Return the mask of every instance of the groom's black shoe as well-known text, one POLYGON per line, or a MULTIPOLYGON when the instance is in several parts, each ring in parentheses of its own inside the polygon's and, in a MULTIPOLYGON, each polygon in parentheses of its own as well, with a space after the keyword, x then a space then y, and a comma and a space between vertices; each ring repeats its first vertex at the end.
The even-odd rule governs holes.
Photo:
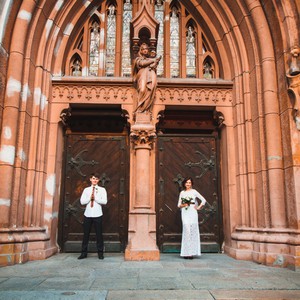
POLYGON ((98 258, 102 260, 104 259, 103 253, 101 252, 98 253, 98 258))
POLYGON ((81 253, 81 255, 77 258, 79 259, 83 259, 87 258, 87 254, 85 253, 81 253))

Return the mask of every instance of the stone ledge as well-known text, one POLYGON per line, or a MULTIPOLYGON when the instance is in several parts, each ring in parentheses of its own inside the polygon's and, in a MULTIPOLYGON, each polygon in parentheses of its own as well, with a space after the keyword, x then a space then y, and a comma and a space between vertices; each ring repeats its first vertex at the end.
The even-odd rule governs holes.
POLYGON ((159 250, 140 250, 128 249, 128 247, 125 251, 125 260, 132 261, 156 261, 160 260, 160 254, 159 250))

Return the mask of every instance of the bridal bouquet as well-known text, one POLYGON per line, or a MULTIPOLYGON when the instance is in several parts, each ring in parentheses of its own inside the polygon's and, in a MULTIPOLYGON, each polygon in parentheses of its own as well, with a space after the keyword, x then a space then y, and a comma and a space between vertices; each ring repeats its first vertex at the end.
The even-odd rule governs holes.
POLYGON ((188 204, 188 205, 186 208, 185 206, 186 211, 191 203, 191 201, 194 199, 191 197, 183 197, 181 198, 182 204, 188 204))

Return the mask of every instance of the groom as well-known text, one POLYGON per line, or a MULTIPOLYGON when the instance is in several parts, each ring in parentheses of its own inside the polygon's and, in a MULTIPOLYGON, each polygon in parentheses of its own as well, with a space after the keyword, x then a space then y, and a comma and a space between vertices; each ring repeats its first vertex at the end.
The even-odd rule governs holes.
POLYGON ((91 173, 90 178, 91 186, 84 189, 82 194, 80 200, 81 205, 86 205, 84 216, 84 220, 83 225, 84 233, 83 237, 81 254, 77 259, 83 259, 87 257, 89 238, 92 226, 94 224, 96 234, 98 257, 100 259, 104 259, 103 252, 104 247, 102 229, 102 216, 103 214, 102 209, 102 205, 107 204, 107 193, 105 188, 98 186, 99 179, 99 175, 95 173, 91 173))

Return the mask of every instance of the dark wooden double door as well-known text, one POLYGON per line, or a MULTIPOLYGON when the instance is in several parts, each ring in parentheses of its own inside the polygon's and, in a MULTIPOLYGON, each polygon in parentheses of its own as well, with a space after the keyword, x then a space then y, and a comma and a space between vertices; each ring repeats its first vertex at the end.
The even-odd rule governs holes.
MULTIPOLYGON (((85 187, 90 186, 89 175, 93 172, 97 172, 100 176, 100 180, 99 185, 105 187, 108 197, 108 201, 107 205, 103 206, 103 230, 105 245, 105 251, 110 252, 120 252, 124 251, 127 241, 128 217, 128 158, 127 136, 103 136, 94 134, 90 135, 71 134, 66 136, 65 141, 66 143, 64 184, 61 214, 62 221, 60 239, 63 252, 77 252, 81 251, 81 245, 83 234, 83 215, 85 207, 80 205, 80 197, 82 192, 85 187)), ((94 229, 92 229, 89 248, 91 252, 96 251, 95 242, 95 234, 94 229)))
POLYGON ((223 238, 222 233, 222 214, 219 187, 217 144, 217 135, 163 135, 158 138, 157 175, 157 197, 156 201, 157 205, 157 238, 159 247, 162 252, 180 252, 182 226, 180 209, 178 209, 178 197, 182 187, 182 182, 185 177, 192 177, 194 183, 193 187, 203 195, 207 201, 204 209, 199 212, 199 221, 202 252, 219 252, 221 248, 223 238))
MULTIPOLYGON (((127 243, 129 194, 129 142, 127 136, 111 136, 70 134, 66 136, 65 170, 63 186, 63 195, 61 213, 60 243, 63 251, 68 252, 77 252, 81 250, 83 213, 84 209, 80 204, 79 199, 84 188, 89 185, 89 173, 94 172, 100 173, 100 184, 106 188, 108 195, 108 203, 103 209, 103 228, 106 252, 124 252, 127 243)), ((218 171, 217 140, 215 135, 180 135, 160 135, 157 139, 156 196, 157 228, 157 242, 161 252, 178 252, 180 248, 181 236, 182 231, 180 214, 177 203, 182 181, 185 176, 191 176, 194 180, 194 187, 206 198, 208 202, 204 210, 199 213, 199 221, 201 234, 202 250, 208 252, 219 252, 222 241, 222 225, 220 201, 218 186, 218 171)), ((93 241, 90 245, 90 251, 96 250, 93 241)), ((90 239, 95 240, 94 231, 90 239)))

